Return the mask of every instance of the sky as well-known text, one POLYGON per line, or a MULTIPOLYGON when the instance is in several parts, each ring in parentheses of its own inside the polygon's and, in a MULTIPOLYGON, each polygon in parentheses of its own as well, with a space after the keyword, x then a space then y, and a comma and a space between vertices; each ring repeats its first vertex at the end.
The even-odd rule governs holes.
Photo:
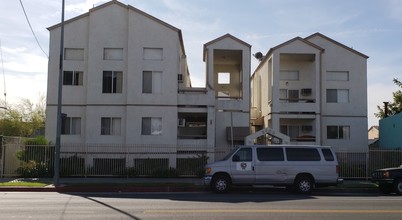
MULTIPOLYGON (((384 101, 392 101, 392 92, 400 89, 392 81, 393 77, 402 80, 402 1, 396 0, 236 0, 119 0, 123 3, 131 5, 182 30, 187 59, 193 86, 205 86, 205 65, 202 58, 203 45, 208 42, 227 33, 231 34, 252 45, 252 54, 259 52, 265 53, 271 48, 295 37, 306 37, 314 33, 319 32, 368 56, 367 65, 368 100, 368 126, 378 125, 378 119, 373 115, 384 101)), ((9 104, 17 103, 22 99, 29 99, 36 102, 41 94, 46 96, 49 41, 49 33, 46 28, 61 22, 61 0, 21 0, 38 41, 44 51, 37 44, 18 0, 0 0, 0 38, 2 57, 0 84, 0 94, 6 91, 6 99, 9 104)), ((65 16, 66 20, 87 12, 90 8, 108 2, 103 0, 65 0, 65 16)), ((258 64, 257 60, 252 57, 252 73, 258 64)), ((0 101, 4 103, 5 97, 0 95, 0 101)))

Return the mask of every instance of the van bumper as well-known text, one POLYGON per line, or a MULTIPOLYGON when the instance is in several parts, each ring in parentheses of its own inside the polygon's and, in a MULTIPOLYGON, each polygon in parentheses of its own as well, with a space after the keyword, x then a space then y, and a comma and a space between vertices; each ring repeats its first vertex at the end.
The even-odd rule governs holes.
POLYGON ((210 185, 212 180, 212 176, 204 176, 203 179, 203 183, 204 185, 208 185, 209 186, 210 185))

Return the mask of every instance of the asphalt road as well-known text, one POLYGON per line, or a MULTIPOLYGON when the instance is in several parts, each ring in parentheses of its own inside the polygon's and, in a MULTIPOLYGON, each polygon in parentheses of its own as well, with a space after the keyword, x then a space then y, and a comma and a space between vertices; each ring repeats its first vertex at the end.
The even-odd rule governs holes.
POLYGON ((376 193, 362 194, 330 194, 294 195, 283 192, 270 192, 259 191, 255 192, 235 192, 223 195, 205 192, 189 193, 81 193, 63 194, 52 192, 0 192, 0 219, 190 219, 194 220, 201 219, 304 219, 312 220, 341 219, 362 219, 366 220, 373 219, 385 219, 389 220, 396 219, 400 220, 402 215, 402 196, 391 195, 385 196, 376 193))

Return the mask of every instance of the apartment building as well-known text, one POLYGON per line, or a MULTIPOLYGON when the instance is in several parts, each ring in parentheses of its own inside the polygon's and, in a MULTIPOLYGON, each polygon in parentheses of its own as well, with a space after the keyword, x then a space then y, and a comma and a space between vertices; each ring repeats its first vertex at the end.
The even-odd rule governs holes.
MULTIPOLYGON (((228 33, 204 45, 204 59, 206 66, 206 86, 202 88, 192 88, 181 30, 173 26, 131 6, 114 0, 91 9, 86 13, 65 22, 62 110, 65 116, 62 121, 62 144, 134 145, 160 146, 167 145, 176 146, 182 150, 189 146, 197 146, 199 151, 205 151, 218 145, 231 145, 243 143, 244 136, 249 134, 249 86, 251 46, 228 33)), ((46 134, 47 139, 54 142, 56 135, 57 93, 60 44, 60 23, 48 28, 50 32, 50 49, 48 75, 46 134)))
MULTIPOLYGON (((367 151, 367 56, 320 33, 316 33, 305 38, 297 37, 270 49, 265 56, 257 56, 261 61, 251 77, 251 128, 253 133, 264 128, 269 128, 278 133, 284 134, 290 137, 290 142, 294 144, 315 144, 328 145, 334 147, 336 151, 367 151)), ((259 143, 276 142, 280 143, 281 139, 274 134, 266 134, 255 141, 259 143)))

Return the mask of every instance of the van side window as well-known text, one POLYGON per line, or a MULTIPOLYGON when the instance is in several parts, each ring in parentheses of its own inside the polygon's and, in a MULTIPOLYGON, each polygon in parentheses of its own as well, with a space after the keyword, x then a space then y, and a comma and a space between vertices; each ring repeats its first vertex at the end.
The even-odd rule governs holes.
POLYGON ((259 161, 284 161, 284 157, 283 150, 282 148, 257 148, 257 157, 259 161))
POLYGON ((335 160, 333 155, 330 149, 322 149, 322 152, 324 157, 326 161, 333 161, 335 160))
POLYGON ((288 162, 289 161, 319 161, 321 160, 320 155, 317 149, 307 148, 286 148, 286 153, 288 162))
POLYGON ((252 161, 252 149, 250 148, 241 148, 234 156, 233 154, 232 160, 233 162, 237 162, 252 161))

